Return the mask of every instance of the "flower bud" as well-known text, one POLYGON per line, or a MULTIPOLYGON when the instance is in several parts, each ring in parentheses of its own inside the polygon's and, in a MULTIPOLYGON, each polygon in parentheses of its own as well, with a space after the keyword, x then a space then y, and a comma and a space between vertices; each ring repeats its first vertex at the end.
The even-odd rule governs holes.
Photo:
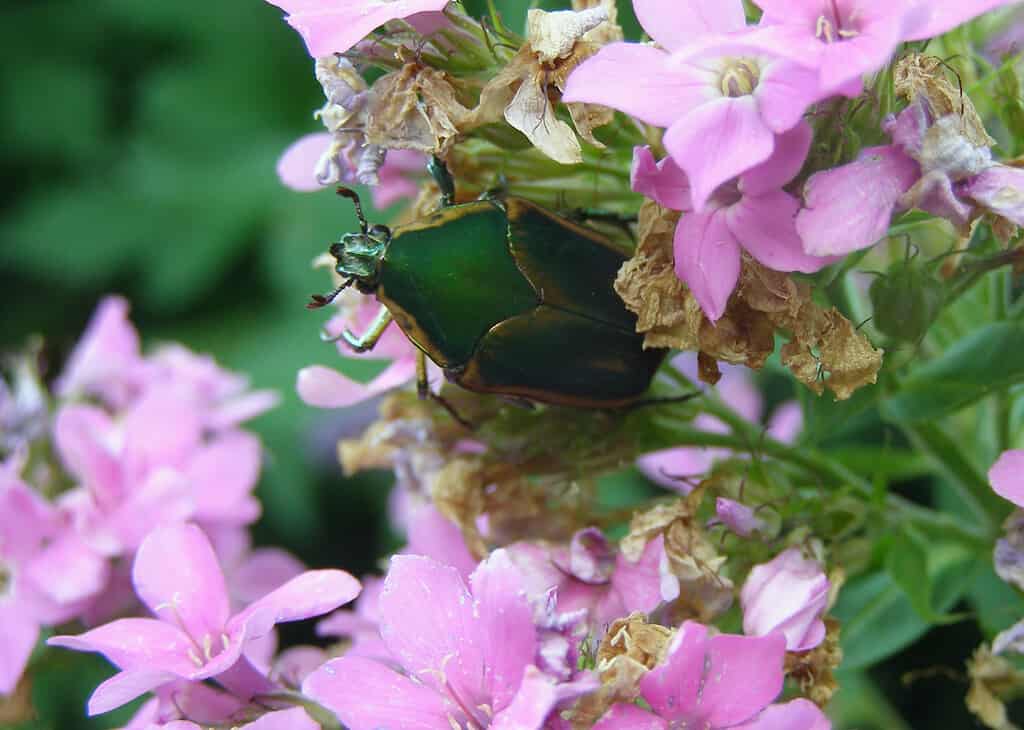
POLYGON ((887 274, 876 279, 871 285, 869 293, 874 311, 873 322, 877 329, 883 334, 900 341, 916 342, 921 339, 940 312, 945 300, 944 285, 929 270, 908 260, 893 265, 887 274))
POLYGON ((815 647, 825 638, 826 628, 821 618, 828 606, 830 583, 818 562, 804 557, 798 548, 791 548, 781 553, 768 563, 753 567, 743 587, 740 597, 743 614, 743 626, 745 634, 761 636, 777 631, 785 634, 787 651, 806 651, 815 647))

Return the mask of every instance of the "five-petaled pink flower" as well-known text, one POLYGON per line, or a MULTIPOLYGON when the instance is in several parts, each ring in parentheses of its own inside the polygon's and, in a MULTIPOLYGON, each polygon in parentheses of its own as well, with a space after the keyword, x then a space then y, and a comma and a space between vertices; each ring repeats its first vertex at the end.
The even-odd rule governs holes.
POLYGON ((472 573, 468 586, 455 569, 421 556, 394 556, 379 603, 382 639, 401 670, 362 656, 345 656, 331 661, 311 674, 303 685, 304 693, 334 711, 345 726, 353 730, 412 727, 422 730, 449 730, 453 728, 538 730, 555 707, 597 687, 597 682, 588 676, 564 683, 536 669, 538 643, 533 616, 520 575, 504 550, 497 550, 472 573))
POLYGON ((742 0, 694 0, 672 3, 661 0, 633 0, 637 16, 647 33, 666 50, 640 44, 614 43, 606 46, 571 73, 563 97, 564 101, 596 103, 618 109, 652 125, 667 128, 663 142, 674 161, 689 178, 689 204, 679 207, 701 212, 717 187, 770 158, 778 136, 797 125, 809 105, 823 97, 814 71, 796 63, 756 49, 737 54, 736 40, 747 29, 742 0))
POLYGON ((139 598, 157 618, 123 618, 76 636, 56 636, 47 641, 50 645, 101 653, 122 670, 97 688, 88 703, 89 714, 104 713, 162 685, 182 679, 193 681, 213 679, 240 698, 245 700, 274 686, 242 656, 247 642, 268 634, 277 623, 301 620, 328 612, 354 599, 361 589, 358 580, 340 570, 310 571, 299 575, 232 616, 225 579, 209 540, 198 527, 188 524, 158 528, 145 538, 136 555, 132 578, 139 598))

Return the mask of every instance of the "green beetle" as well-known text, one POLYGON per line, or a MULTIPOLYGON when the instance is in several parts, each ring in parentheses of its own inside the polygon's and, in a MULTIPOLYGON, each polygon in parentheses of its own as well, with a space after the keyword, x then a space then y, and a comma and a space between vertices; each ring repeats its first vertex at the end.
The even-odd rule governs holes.
POLYGON ((370 350, 393 320, 419 350, 418 380, 421 396, 427 397, 425 355, 443 369, 447 378, 467 390, 560 405, 595 408, 620 406, 634 402, 646 391, 667 350, 642 348, 643 336, 636 333, 636 319, 614 292, 613 283, 625 256, 600 234, 517 197, 489 198, 452 206, 453 188, 446 171, 435 162, 431 169, 442 188, 442 208, 421 220, 392 230, 382 225, 367 226, 357 194, 343 187, 338 192, 354 201, 362 232, 345 234, 329 249, 345 282, 328 296, 314 296, 311 308, 325 305, 344 288, 354 284, 363 294, 374 294, 382 306, 373 323, 360 336, 346 331, 341 335, 356 352, 370 350))

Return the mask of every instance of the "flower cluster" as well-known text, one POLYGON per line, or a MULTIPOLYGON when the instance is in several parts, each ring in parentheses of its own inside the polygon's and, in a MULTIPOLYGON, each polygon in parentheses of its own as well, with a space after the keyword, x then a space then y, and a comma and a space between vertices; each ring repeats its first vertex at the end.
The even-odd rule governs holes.
MULTIPOLYGON (((864 545, 881 534, 908 554, 886 558, 886 580, 921 621, 942 619, 922 581, 930 556, 914 547, 920 523, 976 549, 994 510, 968 499, 983 524, 963 527, 884 489, 888 480, 920 476, 917 460, 874 448, 867 480, 856 454, 827 455, 815 401, 765 400, 749 371, 777 362, 815 395, 828 387, 840 401, 875 382, 884 360, 871 339, 921 339, 942 310, 983 274, 1020 260, 1015 248, 960 265, 962 249, 951 248, 920 267, 909 253, 867 292, 847 273, 852 256, 893 235, 893 217, 915 210, 906 231, 925 220, 965 244, 984 225, 993 245, 1008 246, 1024 223, 1024 173, 1014 160, 997 161, 981 115, 922 46, 1006 1, 755 0, 750 18, 741 0, 632 0, 649 42, 626 42, 612 0, 573 0, 571 11, 529 10, 520 35, 493 10, 481 21, 448 0, 271 0, 304 39, 326 102, 315 114, 327 130, 301 137, 279 158, 278 175, 292 189, 310 191, 342 182, 371 185, 378 208, 404 199, 421 226, 445 225, 488 205, 503 213, 498 248, 514 253, 514 204, 530 211, 537 229, 600 239, 618 258, 606 277, 614 313, 586 316, 551 303, 595 294, 574 282, 570 248, 536 304, 525 336, 546 336, 541 309, 578 319, 597 371, 627 378, 615 344, 626 340, 645 356, 688 351, 651 368, 651 394, 605 407, 555 387, 504 391, 502 377, 527 364, 499 362, 475 394, 444 386, 420 337, 431 317, 430 296, 421 295, 423 311, 391 311, 374 278, 352 275, 341 263, 348 246, 385 248, 400 239, 383 226, 370 226, 353 191, 361 229, 336 244, 335 292, 313 303, 335 307, 322 338, 388 363, 366 384, 321 364, 299 371, 297 393, 311 406, 340 409, 379 396, 380 416, 361 436, 338 444, 343 469, 389 468, 395 474, 389 518, 406 541, 381 574, 356 578, 341 570, 308 571, 283 551, 251 548, 246 529, 260 514, 252 492, 260 467, 260 442, 241 425, 273 404, 273 397, 178 345, 143 353, 122 299, 105 299, 49 394, 24 361, 0 390, 0 610, 13 640, 0 643, 0 695, 14 689, 42 628, 77 621, 83 631, 50 637, 49 645, 104 654, 119 670, 90 699, 89 712, 105 712, 150 693, 129 727, 384 728, 537 730, 655 728, 826 730, 841 652, 833 609, 846 573, 879 561, 864 545), (897 273, 933 293, 920 317, 876 311, 874 325, 849 300, 902 300, 897 273), (333 644, 276 650, 275 624, 322 616, 316 632, 333 644), (534 211, 542 205, 572 210, 592 228, 534 211), (945 284, 932 276, 947 256, 953 262, 945 284), (398 388, 416 377, 419 397, 398 388), (477 199, 476 208, 436 209, 477 199)), ((907 415, 934 372, 919 377, 910 395, 873 392, 841 413, 846 428, 872 407, 939 459, 949 442, 920 426, 931 409, 907 415)), ((1006 581, 1024 589, 1024 513, 1017 511, 995 549, 995 571, 1006 581)), ((1008 451, 989 474, 995 492, 1024 507, 1019 451, 1008 451)), ((1024 648, 1019 624, 998 636, 986 661, 1024 648)), ((974 485, 973 464, 961 458, 949 479, 974 485)), ((452 381, 482 364, 473 357, 443 373, 452 381)), ((489 281, 460 282, 445 269, 443 286, 485 289, 489 281)), ((513 317, 487 323, 474 347, 513 317)), ((525 253, 510 270, 517 275, 536 265, 525 253)))

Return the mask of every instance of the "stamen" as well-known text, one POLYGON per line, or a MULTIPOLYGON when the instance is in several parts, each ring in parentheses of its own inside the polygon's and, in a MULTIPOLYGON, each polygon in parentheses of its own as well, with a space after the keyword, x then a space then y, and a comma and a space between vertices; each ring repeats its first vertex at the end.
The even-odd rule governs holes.
POLYGON ((752 94, 759 82, 759 69, 755 62, 739 59, 730 63, 721 78, 720 88, 724 96, 734 98, 752 94))
POLYGON ((198 667, 204 666, 204 663, 199 655, 193 647, 189 647, 187 651, 187 655, 190 660, 198 667))

